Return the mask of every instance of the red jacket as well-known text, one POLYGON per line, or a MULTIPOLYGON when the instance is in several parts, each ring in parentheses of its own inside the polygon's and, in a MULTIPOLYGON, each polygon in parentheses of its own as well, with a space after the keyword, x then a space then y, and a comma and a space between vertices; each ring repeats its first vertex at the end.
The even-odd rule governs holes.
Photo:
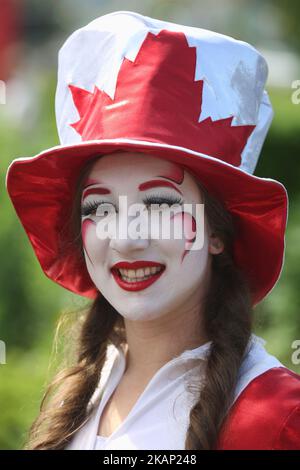
POLYGON ((227 418, 222 427, 217 446, 217 450, 300 450, 300 376, 286 367, 274 367, 253 379, 240 395, 233 405, 227 418))

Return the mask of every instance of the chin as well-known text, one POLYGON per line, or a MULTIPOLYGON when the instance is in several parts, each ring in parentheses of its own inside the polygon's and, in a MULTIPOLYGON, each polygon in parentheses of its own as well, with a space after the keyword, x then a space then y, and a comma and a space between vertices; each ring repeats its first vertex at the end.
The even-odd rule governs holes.
POLYGON ((142 306, 137 309, 130 309, 130 311, 124 311, 120 310, 115 307, 119 314, 124 317, 124 319, 130 320, 133 321, 149 321, 154 320, 162 316, 161 313, 161 308, 157 311, 144 311, 146 310, 142 306))

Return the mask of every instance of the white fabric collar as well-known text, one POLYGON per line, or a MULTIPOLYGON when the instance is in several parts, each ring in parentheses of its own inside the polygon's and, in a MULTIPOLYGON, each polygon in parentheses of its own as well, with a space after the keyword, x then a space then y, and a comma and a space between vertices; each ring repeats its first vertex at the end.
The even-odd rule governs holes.
MULTIPOLYGON (((122 348, 110 345, 107 350, 107 358, 103 368, 100 381, 88 405, 95 407, 91 415, 87 421, 77 432, 65 450, 74 449, 93 449, 97 432, 100 417, 106 403, 123 375, 126 365, 124 352, 122 348), (106 383, 108 383, 108 387, 104 388, 106 383)), ((116 437, 118 433, 122 433, 124 424, 128 427, 137 414, 146 405, 148 406, 155 397, 161 388, 165 388, 178 386, 178 382, 183 382, 182 378, 185 373, 187 377, 196 370, 192 363, 194 359, 203 359, 203 366, 210 349, 211 342, 207 342, 199 347, 185 351, 165 364, 153 377, 127 417, 118 429, 111 435, 109 439, 116 437)), ((234 394, 234 402, 247 385, 256 377, 274 367, 284 367, 282 363, 275 357, 268 353, 264 347, 266 342, 264 339, 252 334, 240 370, 237 384, 234 394)), ((201 379, 201 374, 199 374, 199 360, 196 364, 197 372, 197 377, 201 379)), ((188 411, 186 410, 182 419, 188 419, 188 411)), ((182 383, 182 388, 184 391, 184 383, 182 383)))

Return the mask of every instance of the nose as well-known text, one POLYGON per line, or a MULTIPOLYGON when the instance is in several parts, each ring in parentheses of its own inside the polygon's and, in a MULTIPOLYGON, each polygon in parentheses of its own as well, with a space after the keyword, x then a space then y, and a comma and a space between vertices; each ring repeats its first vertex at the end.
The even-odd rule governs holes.
POLYGON ((110 248, 114 250, 120 252, 118 253, 126 255, 125 254, 133 252, 139 250, 137 251, 142 251, 146 249, 149 245, 149 240, 143 239, 138 239, 134 240, 129 238, 123 239, 116 237, 117 238, 112 238, 110 242, 110 248))
POLYGON ((116 227, 116 231, 115 236, 110 239, 110 248, 119 252, 124 255, 133 252, 137 250, 142 251, 148 248, 150 242, 147 230, 142 217, 139 220, 140 224, 134 221, 134 217, 120 214, 116 227))

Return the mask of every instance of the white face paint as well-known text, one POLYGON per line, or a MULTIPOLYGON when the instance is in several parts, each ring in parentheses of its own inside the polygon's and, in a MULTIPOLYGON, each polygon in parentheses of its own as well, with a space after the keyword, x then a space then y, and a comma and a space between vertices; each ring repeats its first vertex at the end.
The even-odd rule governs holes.
MULTIPOLYGON (((118 221, 126 220, 126 224, 132 220, 123 219, 123 214, 119 210, 119 196, 127 196, 127 206, 136 203, 142 204, 146 198, 158 197, 168 204, 174 199, 186 204, 202 203, 200 190, 193 176, 178 165, 156 157, 128 152, 120 152, 102 156, 93 166, 85 182, 82 197, 82 234, 86 264, 90 276, 96 287, 115 309, 125 318, 132 320, 151 320, 180 309, 184 312, 185 307, 199 305, 206 285, 209 263, 209 240, 205 222, 204 227, 204 243, 202 249, 186 250, 186 238, 158 239, 135 239, 107 238, 103 241, 96 236, 96 224, 99 220, 95 207, 99 207, 100 201, 104 201, 102 208, 109 213, 100 217, 112 217, 114 205, 118 221), (149 285, 138 290, 128 290, 117 281, 111 270, 112 265, 122 262, 144 261, 159 263, 165 267, 156 280, 149 285)), ((195 230, 192 214, 184 214, 185 235, 191 227, 195 230)), ((178 220, 182 221, 182 214, 174 216, 174 224, 178 220)), ((150 274, 146 269, 143 274, 150 274)), ((148 204, 148 211, 152 210, 148 204)))

